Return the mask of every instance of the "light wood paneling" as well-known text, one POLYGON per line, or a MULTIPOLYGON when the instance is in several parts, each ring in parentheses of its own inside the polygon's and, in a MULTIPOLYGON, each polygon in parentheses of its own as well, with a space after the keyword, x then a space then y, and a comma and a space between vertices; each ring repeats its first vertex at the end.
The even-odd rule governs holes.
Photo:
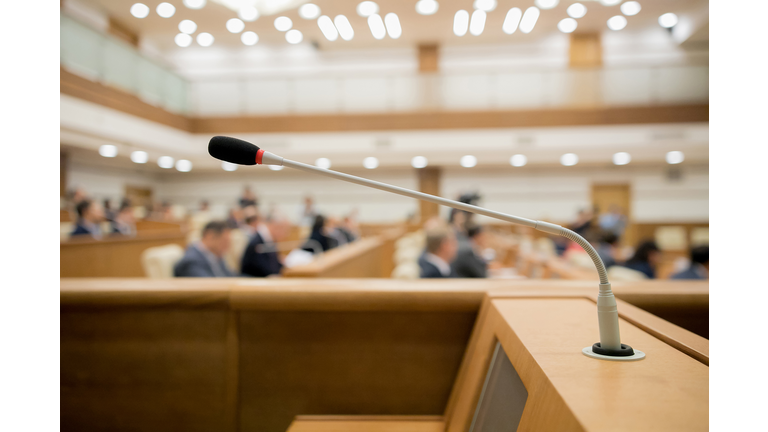
POLYGON ((569 66, 573 68, 582 67, 601 67, 603 63, 602 60, 602 49, 600 35, 599 33, 570 33, 569 60, 569 66))
POLYGON ((423 44, 418 46, 419 73, 434 73, 439 71, 439 52, 437 44, 423 44))
POLYGON ((133 46, 134 47, 138 48, 139 44, 139 37, 137 33, 133 31, 127 26, 113 17, 109 17, 108 33, 133 46))
POLYGON ((443 432, 445 426, 441 417, 437 416, 297 416, 289 428, 287 432, 357 432, 361 431, 370 432, 443 432))
MULTIPOLYGON (((438 196, 440 195, 440 183, 442 171, 441 168, 435 167, 427 167, 425 168, 417 169, 419 185, 419 191, 428 194, 438 196)), ((429 219, 434 217, 439 216, 439 204, 428 202, 419 200, 420 212, 420 220, 422 224, 429 219)))

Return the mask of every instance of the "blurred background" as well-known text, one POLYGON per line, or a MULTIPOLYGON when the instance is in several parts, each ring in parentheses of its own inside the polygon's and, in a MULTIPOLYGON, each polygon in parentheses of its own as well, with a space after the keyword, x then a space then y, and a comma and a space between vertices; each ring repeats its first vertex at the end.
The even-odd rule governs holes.
POLYGON ((698 0, 579 0, 458 0, 381 2, 338 0, 175 0, 170 2, 119 0, 61 0, 61 276, 159 277, 184 276, 177 263, 205 238, 204 228, 214 221, 226 222, 227 237, 215 255, 225 260, 229 276, 242 273, 245 253, 258 231, 271 253, 278 253, 282 276, 424 278, 423 256, 443 254, 449 265, 469 253, 483 271, 457 275, 466 277, 594 279, 594 268, 586 255, 567 241, 383 192, 286 169, 232 166, 209 157, 206 143, 216 134, 245 139, 284 157, 529 218, 550 221, 576 230, 596 246, 616 278, 707 278, 709 201, 708 77, 708 1, 698 0), (458 241, 458 254, 445 244, 458 241))

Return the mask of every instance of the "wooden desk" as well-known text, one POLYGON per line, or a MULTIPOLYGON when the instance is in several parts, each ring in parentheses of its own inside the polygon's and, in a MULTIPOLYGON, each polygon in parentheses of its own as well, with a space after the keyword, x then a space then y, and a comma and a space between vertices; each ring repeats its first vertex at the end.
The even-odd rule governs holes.
POLYGON ((415 432, 444 432, 445 424, 441 416, 297 416, 289 428, 287 432, 415 432))

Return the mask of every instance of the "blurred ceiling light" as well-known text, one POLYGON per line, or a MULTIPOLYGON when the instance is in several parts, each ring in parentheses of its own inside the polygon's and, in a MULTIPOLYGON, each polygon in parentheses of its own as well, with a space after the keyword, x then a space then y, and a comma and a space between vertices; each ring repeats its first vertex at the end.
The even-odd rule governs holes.
POLYGON ((164 18, 168 18, 172 17, 175 13, 176 9, 175 8, 172 4, 165 2, 158 4, 156 10, 158 14, 158 15, 164 18))
POLYGON ((178 28, 180 32, 187 34, 193 34, 197 29, 197 25, 194 21, 188 20, 182 20, 179 24, 178 28))
POLYGON ((464 155, 460 160, 460 164, 462 167, 469 168, 476 166, 477 162, 477 158, 475 156, 471 155, 464 155))
POLYGON ((587 13, 587 8, 583 4, 579 3, 574 3, 568 7, 566 11, 569 16, 573 18, 582 18, 587 13))
POLYGON ((193 39, 191 38, 193 37, 188 34, 184 33, 180 33, 175 36, 174 40, 176 44, 180 47, 187 47, 191 44, 193 39))
POLYGON ((631 160, 631 156, 629 153, 625 152, 618 152, 613 155, 612 159, 614 164, 617 165, 625 165, 629 164, 631 160))
POLYGON ((423 168, 427 166, 428 165, 428 161, 426 157, 422 156, 417 156, 413 158, 412 157, 411 164, 414 168, 423 168))
POLYGON ((469 18, 469 13, 465 10, 460 10, 455 13, 454 20, 453 31, 455 35, 460 36, 464 36, 468 30, 469 18))
POLYGON ((578 157, 576 154, 572 153, 568 153, 563 155, 562 155, 560 159, 561 164, 565 166, 573 166, 577 164, 578 162, 578 157))
POLYGON ((398 39, 402 34, 402 30, 400 22, 398 16, 394 13, 388 13, 384 19, 386 26, 387 32, 392 39, 398 39))
POLYGON ((167 169, 173 168, 175 162, 173 157, 167 156, 163 156, 158 159, 158 165, 160 168, 167 169))
POLYGON ((622 4, 620 8, 621 12, 625 15, 629 16, 633 16, 637 14, 641 11, 641 5, 636 1, 629 1, 622 4))
POLYGON ((474 0, 473 7, 478 10, 481 10, 485 12, 491 12, 496 8, 497 4, 497 0, 474 0))
POLYGON ((352 40, 354 33, 351 25, 346 16, 342 15, 337 15, 334 19, 334 24, 340 35, 343 40, 347 41, 352 40))
POLYGON ((684 160, 684 153, 680 151, 671 151, 666 154, 666 162, 669 164, 678 164, 683 162, 684 160))
POLYGON ((379 166, 379 162, 377 158, 375 157, 366 157, 363 161, 363 166, 368 169, 374 169, 378 167, 379 166))
POLYGON ((605 6, 613 6, 621 2, 621 0, 599 0, 601 4, 602 4, 605 6))
POLYGON ((510 164, 515 167, 521 167, 526 165, 527 163, 527 158, 525 155, 519 154, 515 154, 517 155, 513 155, 510 159, 510 164))
POLYGON ((277 17, 274 21, 274 24, 275 28, 279 31, 286 31, 292 28, 292 20, 289 18, 285 16, 279 16, 281 17, 277 17))
POLYGON ((430 15, 434 14, 438 10, 439 6, 438 2, 434 0, 419 0, 416 4, 416 10, 418 14, 425 15, 430 15))
POLYGON ((238 15, 241 20, 248 22, 253 22, 259 18, 260 14, 256 8, 252 6, 244 6, 238 10, 238 15))
POLYGON ((522 14, 521 8, 514 7, 509 10, 505 18, 502 29, 506 34, 513 34, 517 30, 522 14))
POLYGON ((485 11, 478 9, 472 13, 469 29, 470 33, 475 36, 479 36, 483 32, 487 15, 485 11))
POLYGON ((372 34, 375 39, 379 40, 383 39, 386 35, 386 30, 381 16, 377 14, 373 14, 368 17, 367 21, 372 34))
POLYGON ((338 37, 338 32, 330 18, 324 15, 317 20, 318 25, 326 39, 330 41, 335 41, 338 37))
POLYGON ((324 169, 328 169, 331 167, 331 163, 330 159, 326 158, 320 158, 315 161, 315 165, 320 168, 324 169))
POLYGON ((130 11, 131 15, 137 18, 141 19, 147 17, 150 11, 149 7, 144 4, 140 3, 136 3, 131 6, 130 11))
POLYGON ((299 9, 299 16, 304 19, 313 19, 317 18, 320 14, 320 7, 312 3, 308 3, 303 5, 299 9))
POLYGON ((285 166, 277 165, 268 165, 268 168, 271 170, 275 171, 279 171, 285 168, 283 167, 285 166))
POLYGON ((227 21, 226 26, 227 30, 231 33, 239 33, 243 31, 245 26, 244 22, 241 20, 237 18, 232 18, 227 21))
POLYGON ((547 9, 551 9, 557 6, 559 2, 559 0, 535 0, 534 4, 540 8, 545 10, 547 9))
POLYGON ((187 7, 191 9, 199 9, 203 8, 206 4, 206 0, 183 0, 183 4, 187 7))
POLYGON ((197 35, 196 40, 198 44, 204 47, 207 47, 212 45, 214 41, 214 38, 210 33, 204 32, 197 35))
POLYGON ((132 152, 130 157, 133 162, 139 164, 143 164, 147 162, 148 160, 148 156, 147 152, 141 151, 135 151, 133 152, 132 152))
POLYGON ((621 30, 627 26, 627 21, 625 17, 620 15, 618 15, 611 18, 607 21, 607 25, 609 29, 616 31, 621 30))
POLYGON ((578 24, 576 20, 572 18, 565 18, 559 22, 557 26, 560 31, 564 33, 571 33, 576 29, 578 24))
POLYGON ((286 41, 291 44, 297 44, 303 41, 303 35, 300 31, 296 29, 293 29, 286 32, 286 41))
POLYGON ((104 157, 113 158, 111 157, 116 157, 118 152, 117 147, 113 145, 106 144, 99 147, 99 154, 104 157))
POLYGON ((670 28, 674 26, 678 23, 678 18, 676 14, 672 13, 665 13, 659 17, 658 21, 661 26, 665 28, 670 28))
POLYGON ((358 14, 362 17, 367 17, 372 15, 378 13, 379 7, 375 2, 371 1, 364 1, 359 3, 356 9, 358 14))
POLYGON ((540 14, 539 8, 534 7, 529 7, 524 13, 519 26, 521 32, 526 33, 530 33, 533 29, 535 25, 540 14))
POLYGON ((248 32, 244 32, 241 36, 241 40, 244 44, 248 46, 252 46, 256 44, 257 43, 259 39, 258 35, 254 32, 250 31, 246 31, 248 32))
POLYGON ((177 170, 181 172, 188 172, 192 170, 192 165, 191 161, 182 159, 183 160, 178 160, 175 165, 177 170))
POLYGON ((236 171, 238 169, 238 165, 236 164, 231 163, 223 161, 221 165, 223 170, 230 172, 236 171))

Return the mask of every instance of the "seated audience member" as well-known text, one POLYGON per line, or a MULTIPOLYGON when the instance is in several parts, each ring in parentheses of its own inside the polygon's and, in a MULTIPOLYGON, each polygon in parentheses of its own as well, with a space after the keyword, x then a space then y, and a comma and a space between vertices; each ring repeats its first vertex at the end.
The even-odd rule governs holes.
POLYGON ((456 277, 456 273, 449 264, 455 259, 458 247, 458 243, 453 228, 443 224, 437 225, 431 224, 430 227, 425 229, 426 239, 426 251, 418 260, 421 278, 449 278, 456 277))
POLYGON ((606 232, 601 235, 595 247, 606 268, 610 267, 617 264, 616 258, 618 251, 617 253, 618 236, 612 232, 606 232))
POLYGON ((76 207, 78 218, 75 228, 71 234, 71 236, 89 235, 96 239, 101 239, 102 235, 100 225, 104 218, 103 212, 100 206, 96 203, 88 199, 79 202, 76 207))
POLYGON ((334 247, 334 241, 326 235, 326 221, 325 217, 321 215, 317 215, 315 218, 311 233, 305 245, 302 249, 314 253, 324 252, 334 247))
POLYGON ((112 233, 129 236, 132 236, 136 234, 136 225, 132 207, 131 207, 129 202, 123 202, 119 210, 116 214, 112 223, 112 233))
POLYGON ((680 280, 685 279, 692 279, 703 280, 708 279, 709 261, 709 251, 708 246, 699 246, 691 249, 690 254, 691 263, 690 267, 686 270, 673 275, 670 279, 676 279, 680 280))
POLYGON ((183 257, 174 267, 174 277, 228 277, 235 276, 227 267, 223 258, 230 246, 230 230, 225 221, 211 221, 203 229, 201 239, 188 247, 183 257))
POLYGON ((658 263, 660 256, 659 250, 654 241, 645 241, 639 245, 633 256, 622 266, 642 272, 649 278, 655 278, 655 269, 658 263))
POLYGON ((240 227, 244 223, 243 210, 239 209, 232 208, 234 209, 230 209, 227 221, 226 222, 230 229, 236 229, 240 227))
POLYGON ((313 225, 316 219, 315 219, 318 214, 315 208, 313 198, 310 196, 305 196, 304 203, 300 210, 299 215, 299 226, 307 227, 313 225))
POLYGON ((609 231, 615 233, 617 237, 621 237, 626 227, 626 217, 622 212, 620 207, 612 203, 609 207, 609 212, 602 215, 598 218, 599 227, 604 231, 609 231))
POLYGON ((239 204, 241 208, 251 207, 249 206, 257 207, 258 203, 257 199, 255 195, 251 190, 249 186, 245 186, 244 189, 243 194, 239 200, 239 204))
POLYGON ((111 204, 111 200, 108 198, 104 198, 103 203, 104 217, 106 221, 112 222, 115 218, 116 214, 115 210, 113 210, 111 204))
POLYGON ((451 265, 458 278, 487 278, 487 263, 482 257, 482 252, 485 246, 485 234, 479 225, 468 227, 467 232, 468 242, 463 244, 459 243, 458 250, 456 257, 451 265))
POLYGON ((287 235, 290 229, 289 223, 284 220, 269 220, 264 223, 260 221, 258 216, 249 216, 248 221, 250 226, 255 227, 254 232, 244 252, 241 262, 241 271, 244 275, 248 275, 256 277, 266 277, 273 274, 279 274, 283 265, 278 255, 277 250, 276 243, 284 239, 287 235))
POLYGON ((338 218, 334 217, 330 217, 327 222, 328 230, 328 235, 333 241, 335 247, 337 247, 348 243, 349 242, 347 237, 342 230, 341 223, 338 218))
POLYGON ((586 236, 592 225, 593 213, 588 209, 581 209, 578 213, 577 219, 570 227, 571 230, 582 236, 586 236))
POLYGON ((346 216, 343 220, 341 224, 338 228, 341 233, 343 234, 348 244, 356 240, 359 236, 359 231, 356 223, 352 217, 346 216))

